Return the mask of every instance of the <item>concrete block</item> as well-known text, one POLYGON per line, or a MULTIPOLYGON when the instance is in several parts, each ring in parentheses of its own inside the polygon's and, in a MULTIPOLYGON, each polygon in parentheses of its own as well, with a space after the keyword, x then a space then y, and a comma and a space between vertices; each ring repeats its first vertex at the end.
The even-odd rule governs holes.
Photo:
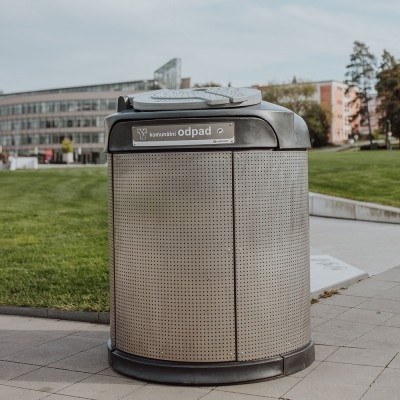
POLYGON ((356 219, 355 206, 353 202, 328 196, 313 194, 309 193, 312 198, 312 213, 311 215, 327 217, 349 219, 356 219))
POLYGON ((96 312, 78 311, 72 311, 52 309, 48 309, 48 317, 50 318, 54 318, 58 319, 78 321, 89 322, 98 322, 98 313, 96 312))
POLYGON ((98 318, 98 322, 101 324, 110 324, 110 313, 108 312, 99 312, 98 318))
POLYGON ((11 315, 27 316, 34 317, 39 317, 46 318, 47 316, 48 311, 47 309, 39 308, 25 307, 11 306, 0 306, 0 314, 11 315))
POLYGON ((385 206, 378 204, 358 201, 310 192, 309 195, 309 205, 310 215, 335 218, 358 220, 377 222, 400 224, 400 208, 385 206))
POLYGON ((356 219, 359 220, 388 223, 400 223, 400 210, 397 208, 384 206, 375 204, 371 205, 367 203, 365 204, 358 203, 355 205, 356 219))

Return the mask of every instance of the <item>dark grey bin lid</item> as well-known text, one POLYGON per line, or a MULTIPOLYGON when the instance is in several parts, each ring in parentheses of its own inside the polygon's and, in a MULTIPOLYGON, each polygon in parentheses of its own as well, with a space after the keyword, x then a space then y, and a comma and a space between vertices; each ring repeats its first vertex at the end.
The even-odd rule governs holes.
POLYGON ((261 92, 257 89, 251 88, 215 87, 203 87, 205 88, 185 89, 180 89, 176 90, 166 89, 159 90, 138 94, 128 96, 131 103, 134 109, 144 111, 183 110, 241 107, 259 104, 262 100, 261 92))
POLYGON ((173 129, 185 129, 192 124, 202 124, 206 121, 208 125, 212 124, 214 129, 218 124, 234 123, 233 141, 215 142, 211 144, 199 141, 184 144, 186 149, 195 148, 222 148, 233 149, 264 148, 284 150, 297 149, 305 149, 311 147, 307 126, 302 118, 286 108, 263 101, 261 93, 257 88, 208 87, 202 88, 173 90, 167 89, 139 93, 119 98, 118 103, 118 112, 105 118, 105 152, 122 152, 157 150, 165 150, 167 145, 176 150, 182 148, 183 144, 172 140, 167 140, 158 147, 153 143, 143 143, 139 146, 133 135, 133 129, 141 128, 149 132, 157 128, 159 133, 160 126, 173 129))

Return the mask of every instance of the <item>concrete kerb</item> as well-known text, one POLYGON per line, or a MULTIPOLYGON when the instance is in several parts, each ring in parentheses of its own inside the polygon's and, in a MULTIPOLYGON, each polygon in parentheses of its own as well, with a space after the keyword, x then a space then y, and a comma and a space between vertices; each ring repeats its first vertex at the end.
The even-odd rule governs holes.
POLYGON ((309 209, 310 215, 324 217, 365 221, 387 223, 400 224, 400 208, 385 206, 373 203, 356 201, 347 199, 310 192, 309 195, 309 209))
POLYGON ((7 315, 11 315, 35 317, 46 318, 75 321, 96 323, 105 324, 109 324, 110 318, 109 312, 76 311, 64 310, 41 308, 26 307, 10 306, 0 306, 0 314, 7 315))

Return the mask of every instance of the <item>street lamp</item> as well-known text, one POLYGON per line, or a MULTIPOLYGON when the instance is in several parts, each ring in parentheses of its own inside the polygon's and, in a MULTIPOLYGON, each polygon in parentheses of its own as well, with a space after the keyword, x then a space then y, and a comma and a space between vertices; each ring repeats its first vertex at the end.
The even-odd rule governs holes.
POLYGON ((391 129, 391 122, 388 118, 387 120, 388 128, 386 141, 387 143, 387 150, 391 150, 391 138, 392 134, 391 129))

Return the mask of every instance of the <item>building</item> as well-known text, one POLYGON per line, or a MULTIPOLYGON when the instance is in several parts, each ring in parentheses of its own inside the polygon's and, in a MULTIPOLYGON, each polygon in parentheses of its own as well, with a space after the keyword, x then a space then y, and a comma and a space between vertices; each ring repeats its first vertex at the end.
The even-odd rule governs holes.
POLYGON ((347 85, 342 82, 331 80, 332 81, 311 82, 314 84, 315 88, 314 100, 319 104, 329 110, 331 114, 331 127, 328 140, 330 143, 339 144, 347 141, 352 131, 352 125, 349 120, 349 118, 353 111, 353 107, 350 103, 353 95, 352 93, 346 94, 347 85))
MULTIPOLYGON (((66 137, 72 140, 73 144, 75 162, 88 163, 105 163, 104 146, 104 117, 116 111, 118 97, 140 91, 145 91, 163 88, 176 88, 177 80, 181 81, 181 68, 179 59, 173 59, 155 72, 153 79, 64 88, 16 93, 0 94, 0 152, 13 153, 19 155, 38 155, 40 161, 57 163, 62 162, 61 142, 66 137)), ((185 78, 182 83, 186 86, 191 81, 185 78)))
MULTIPOLYGON (((329 110, 331 118, 330 125, 330 131, 328 135, 328 142, 338 144, 345 142, 349 137, 352 131, 352 125, 349 121, 349 117, 353 111, 353 107, 356 106, 350 104, 353 94, 352 92, 346 95, 346 85, 342 82, 331 80, 326 81, 310 82, 304 82, 304 84, 313 84, 315 91, 311 99, 325 108, 329 110)), ((265 90, 266 86, 260 86, 259 90, 265 90)))

